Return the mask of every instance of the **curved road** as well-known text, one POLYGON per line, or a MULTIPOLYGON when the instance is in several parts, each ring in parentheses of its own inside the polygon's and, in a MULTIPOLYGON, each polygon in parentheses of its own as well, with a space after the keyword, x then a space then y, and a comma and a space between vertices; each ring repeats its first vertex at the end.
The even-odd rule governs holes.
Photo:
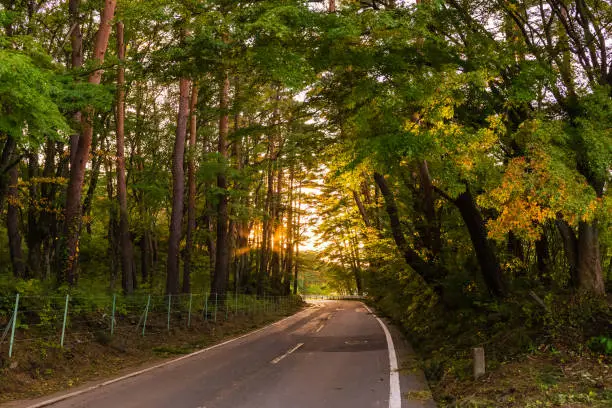
POLYGON ((325 301, 315 303, 312 307, 266 329, 221 346, 124 380, 75 396, 49 406, 57 408, 77 407, 100 408, 131 408, 136 407, 159 408, 302 408, 325 407, 336 408, 373 407, 406 408, 432 406, 421 401, 400 401, 399 386, 394 391, 392 384, 399 385, 397 370, 390 371, 390 353, 385 332, 375 317, 360 302, 346 301, 325 301))

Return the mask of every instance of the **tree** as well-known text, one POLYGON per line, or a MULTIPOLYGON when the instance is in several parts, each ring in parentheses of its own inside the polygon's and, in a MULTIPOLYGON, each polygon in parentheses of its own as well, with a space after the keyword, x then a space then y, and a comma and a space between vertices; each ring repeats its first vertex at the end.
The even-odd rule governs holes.
MULTIPOLYGON (((65 253, 63 261, 63 279, 71 285, 76 284, 78 275, 77 270, 79 238, 81 227, 81 200, 86 166, 89 156, 93 134, 93 123, 94 111, 92 107, 88 107, 82 115, 81 122, 82 131, 78 138, 78 144, 72 146, 70 169, 70 176, 66 196, 65 216, 64 227, 65 253)), ((99 68, 103 63, 109 40, 112 20, 115 12, 116 0, 105 0, 104 8, 101 13, 99 28, 96 34, 93 52, 93 61, 98 67, 89 75, 88 82, 93 85, 100 85, 103 70, 99 68)), ((78 44, 73 50, 73 61, 77 59, 78 44)), ((77 4, 78 0, 71 0, 77 4)), ((73 9, 71 1, 71 11, 73 9)))

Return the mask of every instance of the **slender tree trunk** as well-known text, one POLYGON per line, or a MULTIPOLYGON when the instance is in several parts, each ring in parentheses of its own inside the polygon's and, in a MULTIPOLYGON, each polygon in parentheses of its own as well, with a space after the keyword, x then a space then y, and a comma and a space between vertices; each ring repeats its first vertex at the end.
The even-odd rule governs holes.
POLYGON ((439 221, 437 216, 435 207, 434 190, 432 183, 427 161, 423 160, 419 164, 420 184, 420 188, 422 195, 421 205, 425 216, 425 229, 424 227, 425 242, 427 246, 432 252, 433 257, 435 260, 440 252, 442 247, 439 221))
POLYGON ((13 137, 9 136, 5 136, 5 141, 0 158, 0 208, 3 208, 4 199, 7 193, 8 187, 10 183, 8 173, 11 167, 16 164, 11 162, 14 160, 13 155, 16 147, 16 143, 13 137))
POLYGON ((352 193, 355 202, 358 208, 359 212, 366 227, 371 227, 371 223, 368 215, 364 205, 357 191, 353 190, 352 193))
POLYGON ((96 152, 98 143, 94 136, 92 143, 93 156, 91 168, 92 168, 86 193, 83 201, 82 214, 85 218, 86 230, 89 235, 92 235, 91 223, 92 225, 91 215, 91 211, 97 185, 100 174, 100 171, 103 158, 96 152))
POLYGON ((503 297, 506 293, 505 283, 504 283, 500 264, 494 251, 493 244, 488 240, 485 222, 478 208, 470 191, 466 185, 466 191, 458 196, 454 201, 461 214, 465 224, 468 229, 470 236, 486 286, 492 295, 499 297, 503 297))
POLYGON ((272 234, 272 248, 271 271, 273 286, 276 293, 280 294, 282 290, 281 273, 281 263, 282 247, 281 243, 282 227, 282 222, 281 199, 283 179, 283 170, 278 162, 276 189, 274 196, 274 201, 272 215, 273 230, 272 234))
POLYGON ((117 22, 116 26, 117 44, 117 50, 120 64, 118 68, 117 79, 116 147, 117 177, 117 193, 119 204, 119 249, 121 261, 122 277, 122 286, 125 293, 131 294, 135 287, 135 276, 133 268, 133 252, 132 243, 130 235, 129 216, 127 202, 127 187, 125 157, 125 88, 125 68, 123 65, 125 61, 124 28, 123 22, 117 22))
POLYGON ((535 243, 536 260, 537 266, 538 276, 540 281, 545 282, 549 281, 550 263, 550 253, 548 239, 545 229, 541 236, 535 243))
POLYGON ((262 295, 264 292, 264 284, 268 274, 269 253, 272 217, 271 211, 273 206, 273 181, 272 150, 272 142, 270 139, 268 146, 268 158, 267 181, 267 189, 264 207, 264 217, 263 219, 261 244, 260 263, 257 282, 257 291, 258 295, 262 295))
MULTIPOLYGON (((217 176, 217 186, 220 192, 219 202, 217 208, 217 239, 215 271, 213 285, 214 292, 223 295, 226 293, 227 285, 227 281, 229 274, 229 250, 228 223, 229 219, 228 208, 227 181, 225 171, 221 171, 217 176)), ((228 74, 226 71, 222 77, 219 102, 220 113, 219 126, 218 152, 221 159, 225 161, 228 157, 227 146, 227 139, 229 128, 229 116, 228 112, 229 104, 229 89, 230 87, 228 74)))
POLYGON ((187 223, 186 244, 184 256, 183 283, 182 289, 183 293, 189 293, 191 289, 191 258, 193 250, 193 238, 196 227, 196 178, 195 153, 197 138, 197 122, 196 109, 198 97, 198 85, 194 82, 192 87, 190 109, 189 151, 188 158, 188 196, 187 219, 187 223))
POLYGON ((18 186, 18 166, 15 165, 10 168, 9 173, 8 199, 7 220, 7 227, 9 243, 9 250, 14 276, 18 278, 26 278, 25 271, 25 264, 22 249, 22 238, 19 229, 19 206, 18 186))
MULTIPOLYGON (((28 249, 27 264, 27 274, 32 277, 41 278, 41 269, 43 264, 42 249, 42 243, 47 237, 48 225, 43 224, 43 217, 38 215, 42 212, 35 205, 29 205, 27 212, 27 226, 26 241, 28 249)), ((38 175, 39 171, 38 164, 38 156, 33 152, 28 155, 28 178, 29 184, 28 188, 29 192, 30 200, 40 200, 43 196, 42 192, 44 184, 39 187, 34 180, 38 175)), ((50 207, 53 203, 49 200, 46 205, 50 207)), ((47 150, 50 143, 47 143, 47 150)), ((50 175, 45 176, 50 177, 50 175)))
POLYGON ((287 295, 291 293, 291 283, 293 267, 293 253, 294 245, 293 234, 294 228, 293 224, 294 220, 293 201, 294 179, 295 173, 294 168, 294 164, 290 166, 288 201, 287 212, 286 235, 286 255, 284 269, 284 280, 283 295, 287 295))
POLYGON ((575 288, 579 288, 578 263, 578 240, 572 228, 565 220, 558 218, 556 221, 557 228, 562 238, 565 254, 569 269, 571 285, 575 288))
POLYGON ((393 237, 397 247, 408 265, 419 275, 423 278, 425 282, 433 286, 437 291, 441 290, 439 283, 439 279, 447 273, 437 270, 422 259, 417 252, 412 249, 406 240, 403 232, 395 199, 384 177, 380 173, 375 173, 374 178, 380 190, 385 202, 385 207, 390 220, 390 224, 393 237))
POLYGON ((173 186, 172 209, 168 247, 166 291, 169 294, 175 294, 179 292, 179 281, 180 245, 184 203, 185 180, 184 167, 184 159, 188 118, 189 112, 189 96, 191 85, 190 81, 186 78, 181 78, 179 85, 180 92, 175 143, 174 147, 172 172, 173 178, 173 186))
MULTIPOLYGON (((81 0, 69 0, 69 16, 71 27, 70 35, 71 49, 71 66, 72 70, 81 68, 83 64, 83 36, 81 30, 80 6, 81 0)), ((70 165, 74 162, 78 147, 79 133, 75 133, 70 136, 70 165)), ((78 124, 82 121, 81 112, 75 112, 73 116, 74 122, 78 124)))
POLYGON ((297 221, 295 227, 295 232, 293 235, 296 237, 295 242, 295 260, 293 286, 293 294, 297 296, 298 290, 299 264, 299 254, 301 238, 300 228, 301 226, 301 199, 302 183, 301 179, 298 187, 297 212, 297 221))
MULTIPOLYGON (((107 251, 110 268, 109 288, 114 292, 120 265, 120 252, 119 243, 117 239, 119 226, 118 224, 117 209, 115 206, 111 206, 109 213, 108 231, 107 235, 108 247, 107 251)), ((115 188, 113 184, 113 177, 106 177, 106 183, 107 197, 109 202, 113 203, 115 199, 115 188)), ((110 176, 113 172, 113 164, 111 158, 105 158, 105 173, 110 176)))
MULTIPOLYGON (((64 233, 65 247, 65 256, 63 262, 63 279, 71 285, 76 284, 77 276, 78 251, 81 222, 81 198, 86 166, 89 156, 93 133, 93 119, 94 113, 93 108, 88 107, 82 119, 81 124, 82 129, 71 165, 69 182, 66 197, 64 233)), ((93 56, 94 62, 99 65, 103 64, 111 29, 110 24, 113 18, 117 0, 105 0, 105 5, 100 17, 100 24, 95 40, 93 56)), ((89 84, 99 85, 103 70, 97 68, 89 77, 89 84)))

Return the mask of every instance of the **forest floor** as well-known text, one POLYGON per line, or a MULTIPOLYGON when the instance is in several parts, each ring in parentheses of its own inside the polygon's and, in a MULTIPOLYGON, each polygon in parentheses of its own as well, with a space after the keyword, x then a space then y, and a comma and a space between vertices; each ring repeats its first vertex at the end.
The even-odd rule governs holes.
POLYGON ((570 407, 574 408, 591 407, 612 407, 612 361, 606 361, 603 356, 579 356, 569 351, 565 351, 543 346, 540 350, 522 356, 493 368, 483 377, 477 380, 466 378, 460 379, 453 375, 444 375, 440 381, 435 381, 430 384, 434 397, 442 407, 494 407, 498 408, 513 407, 529 408, 544 407, 570 407))
POLYGON ((594 344, 603 340, 611 342, 612 314, 610 309, 581 309, 580 316, 586 316, 578 322, 575 314, 564 315, 563 311, 574 310, 577 306, 570 296, 563 300, 560 311, 554 308, 554 315, 547 312, 546 318, 536 307, 530 312, 521 309, 522 302, 514 304, 508 299, 502 306, 488 307, 499 312, 486 312, 490 309, 463 309, 454 313, 415 314, 413 320, 401 313, 406 309, 389 299, 379 299, 373 302, 403 330, 405 336, 413 345, 417 361, 410 364, 422 369, 426 375, 433 397, 440 407, 491 408, 529 408, 552 407, 577 408, 612 408, 612 355, 609 344, 594 344), (477 380, 473 378, 472 347, 484 347, 486 356, 486 374, 477 380))
POLYGON ((14 400, 33 398, 73 388, 93 380, 109 378, 125 374, 137 368, 193 352, 264 326, 296 312, 304 305, 296 305, 295 307, 281 311, 251 316, 236 316, 227 321, 220 320, 216 323, 211 322, 207 326, 190 329, 173 329, 167 333, 163 322, 155 322, 147 327, 150 333, 143 337, 134 334, 130 336, 98 336, 92 341, 80 341, 75 338, 67 339, 68 346, 61 348, 56 344, 42 340, 20 343, 20 352, 11 360, 0 358, 0 403, 14 400))

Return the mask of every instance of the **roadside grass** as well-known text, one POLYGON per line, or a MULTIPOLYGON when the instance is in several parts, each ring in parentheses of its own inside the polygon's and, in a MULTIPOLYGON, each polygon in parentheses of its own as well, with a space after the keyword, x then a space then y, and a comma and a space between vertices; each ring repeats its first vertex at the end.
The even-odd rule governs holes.
MULTIPOLYGON (((500 302, 480 302, 471 307, 464 307, 451 311, 436 303, 418 308, 409 303, 401 304, 399 297, 369 299, 377 309, 396 323, 414 348, 416 357, 401 369, 407 371, 419 368, 425 373, 433 396, 439 407, 478 408, 529 408, 552 407, 581 408, 612 408, 612 353, 608 350, 612 331, 612 312, 607 304, 570 295, 555 303, 549 302, 546 311, 540 306, 527 303, 523 295, 500 302), (472 379, 472 347, 484 347, 486 356, 486 375, 476 380, 472 379)), ((420 394, 409 393, 403 397, 419 401, 420 394)))
POLYGON ((221 319, 196 328, 174 328, 168 333, 163 319, 151 322, 144 337, 135 332, 112 337, 105 333, 95 333, 87 335, 67 333, 65 348, 61 348, 55 340, 34 339, 20 342, 20 349, 11 360, 0 354, 0 403, 17 400, 34 398, 69 389, 96 380, 106 379, 129 373, 140 367, 146 366, 202 349, 264 326, 299 311, 305 305, 298 305, 285 311, 272 312, 250 316, 235 316, 226 321, 221 319))
POLYGON ((534 408, 543 407, 573 407, 577 408, 588 407, 612 407, 612 365, 601 356, 578 355, 569 351, 547 350, 523 355, 512 361, 502 363, 493 368, 483 377, 477 380, 466 378, 460 379, 452 375, 445 375, 442 379, 430 383, 434 395, 442 407, 466 407, 474 408, 497 407, 501 408, 512 407, 534 408))

